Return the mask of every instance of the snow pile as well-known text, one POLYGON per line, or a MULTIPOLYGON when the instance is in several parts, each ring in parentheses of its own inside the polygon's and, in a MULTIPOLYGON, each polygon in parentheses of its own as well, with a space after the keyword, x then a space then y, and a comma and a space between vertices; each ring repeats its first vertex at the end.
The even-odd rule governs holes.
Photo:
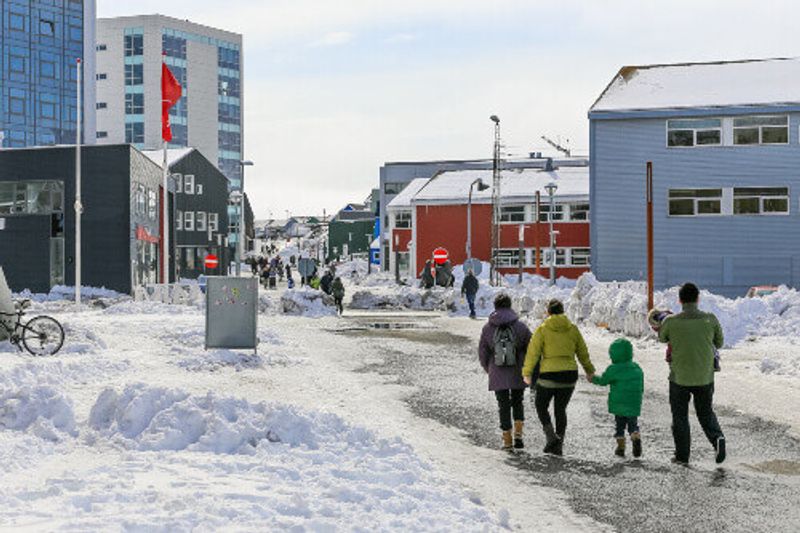
POLYGON ((82 324, 79 325, 71 321, 62 324, 64 329, 65 337, 64 344, 59 353, 83 354, 94 353, 107 348, 106 344, 100 336, 92 329, 82 324))
MULTIPOLYGON (((70 286, 58 285, 53 287, 49 293, 33 293, 26 289, 17 294, 16 297, 20 299, 28 299, 37 302, 55 301, 64 300, 75 300, 75 286, 70 286)), ((91 300, 102 299, 113 300, 130 298, 128 296, 109 289, 83 286, 81 289, 81 295, 82 299, 91 300)))
POLYGON ((0 385, 0 430, 12 430, 30 433, 40 438, 51 441, 60 441, 67 437, 73 437, 77 435, 72 403, 54 388, 47 385, 35 385, 19 387, 14 386, 5 379, 0 385))
POLYGON ((330 316, 337 314, 333 298, 319 290, 308 287, 304 287, 285 291, 281 296, 281 307, 283 314, 297 316, 315 317, 330 316))
POLYGON ((428 290, 414 287, 397 286, 392 290, 379 290, 365 289, 355 292, 350 303, 350 309, 406 309, 432 311, 436 310, 443 311, 454 309, 455 298, 453 289, 436 288, 428 290))

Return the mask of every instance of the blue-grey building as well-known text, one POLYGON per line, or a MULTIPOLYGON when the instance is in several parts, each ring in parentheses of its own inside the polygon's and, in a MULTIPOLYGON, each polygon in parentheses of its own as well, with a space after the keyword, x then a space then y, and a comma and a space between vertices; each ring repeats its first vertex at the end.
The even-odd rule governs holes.
POLYGON ((77 124, 77 59, 82 58, 84 71, 83 100, 84 142, 93 143, 95 138, 95 76, 94 53, 95 25, 95 0, 54 0, 0 0, 0 147, 18 147, 74 143, 77 124))
POLYGON ((590 127, 591 219, 592 268, 599 280, 646 280, 646 163, 653 162, 655 284, 662 288, 692 281, 704 288, 731 296, 744 295, 749 286, 764 284, 800 285, 800 170, 800 91, 800 59, 772 59, 762 60, 623 67, 589 110, 590 127))

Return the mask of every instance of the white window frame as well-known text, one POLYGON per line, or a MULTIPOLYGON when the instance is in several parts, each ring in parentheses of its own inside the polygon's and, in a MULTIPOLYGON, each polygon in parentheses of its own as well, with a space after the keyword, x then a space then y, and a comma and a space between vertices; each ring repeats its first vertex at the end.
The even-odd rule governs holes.
POLYGON ((184 193, 191 195, 195 194, 195 175, 188 174, 183 176, 184 184, 184 193))
POLYGON ((207 231, 207 213, 203 211, 198 211, 196 214, 195 227, 196 231, 207 231))
POLYGON ((194 225, 195 215, 193 211, 184 211, 184 231, 194 231, 194 225))
POLYGON ((763 115, 749 115, 735 116, 731 122, 732 126, 731 145, 736 147, 759 146, 785 146, 791 144, 790 135, 790 119, 789 115, 783 114, 767 114, 763 115), (785 126, 777 125, 765 124, 746 126, 735 126, 736 119, 760 119, 775 118, 777 117, 786 118, 786 132, 787 142, 767 143, 763 142, 763 128, 781 128, 785 126), (737 129, 751 129, 758 128, 758 143, 737 144, 735 141, 735 134, 737 129))
POLYGON ((500 205, 500 224, 522 224, 528 222, 527 218, 527 214, 528 210, 524 204, 509 204, 505 205, 500 205), (511 213, 504 213, 504 209, 505 210, 511 208, 517 210, 513 212, 514 215, 522 215, 522 220, 512 220, 504 219, 504 216, 509 216, 511 213), (523 209, 520 214, 519 209, 523 209))
POLYGON ((665 121, 665 146, 670 149, 682 149, 703 148, 725 146, 724 123, 723 117, 685 117, 683 118, 670 118, 665 121), (669 145, 669 137, 670 131, 693 131, 693 143, 691 146, 677 145, 669 145), (711 120, 717 120, 721 123, 718 128, 710 127, 706 127, 694 128, 690 127, 678 128, 670 128, 670 122, 684 121, 691 122, 709 121, 711 120), (697 144, 697 136, 698 132, 716 131, 719 130, 720 142, 716 144, 697 144))
POLYGON ((667 190, 667 216, 673 218, 708 217, 718 217, 726 214, 725 192, 724 188, 714 187, 700 187, 702 188, 688 189, 676 188, 667 190), (684 201, 693 200, 693 214, 685 215, 670 213, 670 204, 672 200, 680 200, 684 201), (720 190, 719 196, 691 196, 672 198, 670 195, 671 191, 676 191, 678 190, 709 191, 720 190), (711 201, 719 199, 720 205, 720 213, 699 213, 699 202, 706 201, 711 201))
MULTIPOLYGON (((732 187, 732 203, 737 199, 735 193, 736 189, 763 189, 767 188, 786 189, 787 195, 768 195, 756 194, 744 196, 744 198, 758 198, 759 202, 759 213, 735 213, 732 204, 731 211, 732 215, 737 217, 746 216, 789 216, 791 213, 791 192, 789 187, 775 186, 777 187, 766 186, 748 187, 746 186, 732 187), (764 204, 765 200, 773 200, 775 199, 781 199, 786 200, 787 210, 783 212, 777 212, 773 211, 769 212, 764 212, 764 204)), ((742 196, 737 197, 742 198, 742 196)))
POLYGON ((202 195, 204 189, 203 184, 199 184, 199 183, 195 185, 195 194, 198 195, 202 195))
POLYGON ((588 200, 584 202, 571 202, 568 204, 566 204, 568 208, 567 211, 568 216, 564 216, 569 222, 584 223, 589 223, 590 216, 591 210, 589 201, 588 200), (586 211, 586 219, 574 219, 572 213, 576 211, 586 211), (579 205, 588 207, 585 209, 578 210, 573 208, 579 205))
POLYGON ((219 217, 218 213, 208 213, 208 226, 211 232, 219 232, 219 217))
POLYGON ((177 209, 176 214, 176 219, 175 223, 176 227, 176 230, 183 230, 183 211, 177 209))
MULTIPOLYGON (((501 248, 496 250, 495 251, 496 268, 519 268, 519 248, 501 248)), ((523 267, 527 262, 527 254, 524 253, 523 260, 523 267)))
MULTIPOLYGON (((568 204, 559 203, 555 203, 555 209, 554 213, 561 216, 558 218, 553 218, 553 223, 561 223, 566 221, 567 215, 567 209, 564 207, 568 204)), ((550 205, 549 200, 547 201, 542 200, 540 206, 542 210, 542 213, 547 213, 547 217, 543 220, 539 219, 539 222, 544 223, 549 223, 550 219, 550 205)), ((536 213, 533 220, 536 221, 540 213, 536 213)))
MULTIPOLYGON (((591 247, 582 247, 580 248, 576 247, 570 249, 569 254, 569 262, 570 266, 578 268, 591 268, 591 247), (586 261, 585 264, 579 264, 575 262, 576 252, 582 252, 585 251, 585 255, 586 261)), ((578 255, 583 256, 584 254, 581 253, 578 255)))
POLYGON ((394 227, 398 229, 408 229, 412 228, 412 211, 397 211, 394 216, 394 227))

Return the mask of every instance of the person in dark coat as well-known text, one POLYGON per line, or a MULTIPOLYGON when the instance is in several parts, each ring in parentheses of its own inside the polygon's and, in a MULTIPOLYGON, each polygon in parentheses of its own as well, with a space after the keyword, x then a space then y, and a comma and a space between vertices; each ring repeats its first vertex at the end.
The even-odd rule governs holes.
POLYGON ((432 272, 432 267, 431 262, 429 259, 425 264, 424 268, 421 274, 421 287, 427 289, 433 288, 435 281, 434 276, 432 272))
POLYGON ((344 286, 340 277, 336 277, 333 281, 331 287, 332 294, 334 298, 336 307, 339 315, 343 315, 343 300, 345 296, 345 290, 344 286))
POLYGON ((511 308, 511 298, 506 294, 501 293, 494 300, 495 311, 490 315, 488 322, 483 328, 479 344, 479 358, 481 366, 488 375, 489 390, 494 392, 497 400, 502 434, 502 449, 524 448, 523 437, 524 413, 523 398, 526 385, 522 377, 522 370, 526 352, 531 338, 531 332, 527 326, 519 320, 518 316, 511 308), (499 328, 510 328, 516 343, 516 363, 510 366, 497 366, 495 359, 495 343, 499 328), (513 436, 512 433, 512 414, 513 416, 513 436))
POLYGON ((331 286, 334 280, 333 276, 331 275, 330 271, 326 271, 320 280, 320 289, 326 294, 331 295, 331 286))
POLYGON ((292 280, 293 282, 292 273, 292 269, 291 264, 287 263, 285 266, 286 276, 287 280, 292 280))
POLYGON ((462 283, 461 292, 462 295, 466 296, 467 301, 470 309, 470 318, 476 318, 475 302, 475 298, 479 288, 479 282, 472 269, 469 269, 462 283))

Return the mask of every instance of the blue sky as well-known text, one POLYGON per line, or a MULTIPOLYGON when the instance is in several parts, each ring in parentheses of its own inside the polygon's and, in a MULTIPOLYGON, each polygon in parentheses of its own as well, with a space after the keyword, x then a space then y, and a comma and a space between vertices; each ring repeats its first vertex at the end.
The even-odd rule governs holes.
POLYGON ((99 16, 160 13, 244 34, 245 120, 245 156, 257 164, 248 171, 247 186, 257 217, 336 211, 350 201, 362 201, 376 185, 379 167, 385 161, 491 156, 492 130, 488 115, 499 114, 506 153, 521 155, 533 150, 548 151, 539 137, 546 135, 567 140, 578 153, 588 151, 587 110, 621 65, 799 55, 795 24, 800 8, 790 1, 717 1, 567 0, 546 2, 534 0, 279 0, 202 0, 142 1, 98 0, 99 16))

